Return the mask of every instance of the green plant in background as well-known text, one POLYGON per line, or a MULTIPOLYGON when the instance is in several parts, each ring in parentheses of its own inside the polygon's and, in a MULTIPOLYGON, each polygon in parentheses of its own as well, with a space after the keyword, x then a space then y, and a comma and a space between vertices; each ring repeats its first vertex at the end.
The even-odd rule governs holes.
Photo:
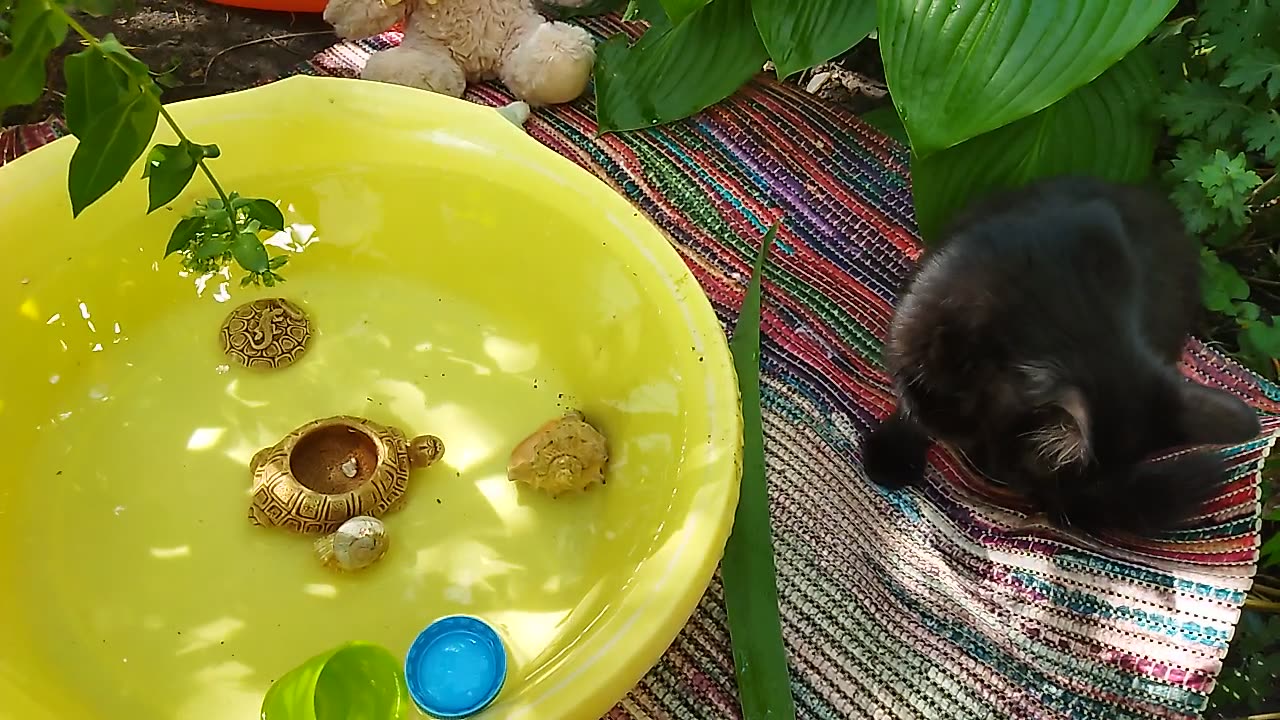
POLYGON ((866 37, 875 27, 875 6, 868 0, 632 0, 627 15, 649 21, 650 27, 634 46, 622 34, 609 39, 599 48, 595 73, 598 121, 601 132, 630 130, 663 123, 689 116, 731 95, 772 59, 779 77, 785 77, 833 58, 866 37))
MULTIPOLYGON (((207 163, 220 155, 219 147, 190 141, 160 102, 161 89, 156 76, 111 35, 98 39, 71 16, 72 6, 57 0, 0 0, 0 26, 10 45, 0 58, 0 109, 38 101, 45 89, 47 59, 71 30, 81 37, 87 49, 66 58, 64 67, 67 89, 64 111, 67 127, 79 142, 71 160, 68 175, 68 190, 72 213, 77 217, 122 181, 145 152, 143 176, 148 180, 149 213, 173 201, 189 184, 197 170, 205 175, 218 196, 199 204, 178 223, 165 254, 180 254, 184 268, 201 273, 221 270, 233 260, 247 272, 240 283, 273 285, 284 280, 277 272, 287 261, 286 255, 269 256, 261 235, 283 229, 283 218, 276 204, 264 199, 246 199, 225 192, 207 163), (147 150, 161 118, 179 139, 176 145, 158 144, 147 150)), ((112 11, 112 0, 81 0, 74 8, 99 15, 112 11)))
POLYGON ((772 60, 781 78, 828 60, 877 31, 888 87, 913 155, 913 189, 918 223, 926 240, 932 239, 950 216, 976 196, 1053 174, 1082 173, 1118 180, 1139 180, 1150 173, 1158 129, 1147 111, 1157 92, 1156 67, 1143 52, 1132 53, 1173 8, 1177 0, 1075 0, 1067 2, 960 0, 633 0, 629 10, 652 25, 634 45, 618 35, 601 46, 596 70, 598 123, 602 132, 633 129, 685 118, 731 94, 772 60))
POLYGON ((1275 0, 1215 0, 1199 3, 1195 13, 1169 20, 1154 37, 1152 48, 1161 65, 1164 85, 1158 108, 1176 145, 1163 175, 1189 229, 1203 239, 1204 305, 1234 327, 1239 356, 1254 369, 1273 378, 1277 378, 1276 358, 1280 357, 1280 331, 1275 318, 1263 310, 1256 296, 1280 297, 1280 263, 1276 200, 1280 193, 1275 171, 1280 155, 1280 3, 1275 0), (1236 268, 1251 267, 1247 278, 1236 268))

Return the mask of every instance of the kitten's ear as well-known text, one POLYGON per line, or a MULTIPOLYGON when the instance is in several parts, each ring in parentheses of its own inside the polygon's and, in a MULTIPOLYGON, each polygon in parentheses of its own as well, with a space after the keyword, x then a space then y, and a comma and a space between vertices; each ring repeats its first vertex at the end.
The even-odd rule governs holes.
POLYGON ((1178 384, 1179 424, 1188 444, 1199 445, 1223 445, 1247 442, 1260 434, 1261 428, 1256 412, 1242 401, 1224 391, 1207 387, 1188 379, 1180 379, 1178 384))
POLYGON ((1072 465, 1088 462, 1091 452, 1089 436, 1090 417, 1083 394, 1075 387, 1067 387, 1058 392, 1054 400, 1036 411, 1035 427, 1026 435, 1037 458, 1052 471, 1057 471, 1072 465))

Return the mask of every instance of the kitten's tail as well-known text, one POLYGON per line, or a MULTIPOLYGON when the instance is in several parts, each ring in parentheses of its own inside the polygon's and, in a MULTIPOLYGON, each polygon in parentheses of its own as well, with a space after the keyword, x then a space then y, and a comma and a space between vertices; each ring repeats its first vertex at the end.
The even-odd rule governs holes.
POLYGON ((873 482, 883 487, 896 488, 917 484, 923 479, 930 439, 917 424, 903 417, 898 411, 878 426, 866 437, 863 447, 863 463, 866 473, 873 482))
POLYGON ((1221 489, 1226 470, 1226 462, 1216 453, 1198 450, 1165 459, 1143 463, 1108 477, 1103 477, 1073 498, 1072 506, 1066 513, 1071 524, 1090 531, 1107 530, 1144 534, 1173 530, 1184 526, 1204 509, 1205 504, 1216 496, 1221 489))

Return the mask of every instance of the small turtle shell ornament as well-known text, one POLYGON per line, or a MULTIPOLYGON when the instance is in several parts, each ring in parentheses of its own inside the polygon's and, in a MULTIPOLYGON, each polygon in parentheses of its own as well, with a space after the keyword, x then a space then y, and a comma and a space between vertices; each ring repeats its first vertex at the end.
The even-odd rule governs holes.
POLYGON ((511 481, 523 484, 556 497, 571 491, 583 491, 596 484, 604 484, 604 467, 609 459, 606 439, 599 431, 587 422, 581 412, 571 411, 563 416, 546 422, 520 443, 512 452, 508 466, 508 476, 511 481))
POLYGON ((236 307, 225 319, 221 329, 221 346, 227 356, 244 367, 264 369, 280 369, 292 364, 306 351, 311 335, 310 321, 305 311, 295 303, 283 298, 262 298, 236 307))
POLYGON ((356 416, 336 416, 313 421, 291 432, 277 444, 259 451, 249 463, 253 481, 249 519, 254 525, 275 526, 303 534, 332 533, 348 520, 360 516, 379 517, 394 510, 403 502, 412 471, 436 464, 446 451, 440 437, 425 434, 409 439, 402 430, 356 416))
POLYGON ((315 549, 320 560, 325 566, 345 572, 353 572, 367 568, 379 560, 387 551, 389 543, 385 526, 380 520, 369 516, 357 516, 346 521, 333 533, 315 540, 315 549))

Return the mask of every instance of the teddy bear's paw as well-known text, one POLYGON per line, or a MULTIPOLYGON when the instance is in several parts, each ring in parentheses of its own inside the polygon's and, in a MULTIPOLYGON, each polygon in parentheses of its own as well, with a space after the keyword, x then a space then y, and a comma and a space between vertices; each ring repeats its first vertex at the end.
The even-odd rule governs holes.
POLYGON ((591 74, 595 58, 594 43, 589 33, 581 28, 557 22, 541 24, 520 41, 516 48, 506 57, 501 70, 501 79, 514 94, 533 105, 548 105, 569 102, 580 96, 585 90, 591 74))
POLYGON ((402 46, 378 52, 370 57, 361 75, 362 79, 408 86, 460 98, 466 89, 466 79, 462 69, 443 48, 427 47, 428 48, 402 46))

